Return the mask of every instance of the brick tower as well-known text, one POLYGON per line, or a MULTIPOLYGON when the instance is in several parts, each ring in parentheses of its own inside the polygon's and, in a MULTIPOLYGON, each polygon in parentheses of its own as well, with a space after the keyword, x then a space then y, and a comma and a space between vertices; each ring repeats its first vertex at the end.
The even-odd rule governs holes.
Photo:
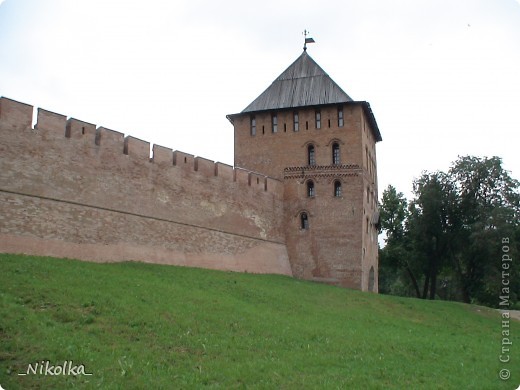
POLYGON ((227 116, 234 126, 234 152, 235 166, 258 172, 281 180, 284 184, 284 222, 286 244, 293 275, 299 278, 324 282, 367 291, 378 291, 378 261, 377 228, 378 221, 376 143, 382 140, 375 118, 368 102, 352 100, 310 56, 304 48, 303 53, 259 96, 240 113, 227 116))

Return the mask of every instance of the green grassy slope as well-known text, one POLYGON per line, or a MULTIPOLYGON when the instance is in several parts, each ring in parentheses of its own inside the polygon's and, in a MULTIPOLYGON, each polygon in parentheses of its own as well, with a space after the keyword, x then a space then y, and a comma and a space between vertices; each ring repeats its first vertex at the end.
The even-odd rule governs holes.
POLYGON ((71 260, 13 255, 0 255, 0 385, 7 390, 22 388, 46 388, 161 389, 211 387, 230 388, 283 388, 400 389, 404 388, 461 389, 515 389, 520 383, 520 323, 511 321, 510 337, 513 341, 509 363, 499 363, 502 335, 501 319, 497 311, 454 303, 400 298, 364 293, 296 280, 281 276, 242 274, 178 267, 136 263, 98 264, 71 260), (85 367, 93 376, 16 375, 26 371, 28 364, 43 360, 58 364, 70 360, 85 367), (507 381, 499 380, 498 373, 501 368, 511 369, 512 377, 507 381))

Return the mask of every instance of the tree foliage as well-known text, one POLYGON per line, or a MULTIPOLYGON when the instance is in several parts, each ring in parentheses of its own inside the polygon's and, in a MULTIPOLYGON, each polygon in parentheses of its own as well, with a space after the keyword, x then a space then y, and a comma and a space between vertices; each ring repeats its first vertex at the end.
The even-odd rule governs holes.
MULTIPOLYGON (((386 235, 386 244, 380 254, 380 280, 381 292, 433 299, 437 297, 498 306, 503 277, 502 268, 503 239, 507 239, 510 244, 508 248, 510 257, 518 259, 520 232, 519 212, 520 206, 519 182, 511 177, 509 172, 503 169, 501 159, 497 157, 485 158, 466 156, 454 162, 448 172, 424 172, 413 184, 413 199, 409 202, 391 185, 384 191, 381 208, 381 226, 386 235)), ((519 272, 513 268, 509 276, 511 301, 516 301, 520 294, 519 272)))

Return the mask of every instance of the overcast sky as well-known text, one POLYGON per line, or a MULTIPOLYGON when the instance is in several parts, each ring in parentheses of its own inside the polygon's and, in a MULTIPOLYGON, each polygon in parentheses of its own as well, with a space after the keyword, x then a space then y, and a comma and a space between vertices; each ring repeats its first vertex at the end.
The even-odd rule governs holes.
POLYGON ((125 133, 157 144, 233 165, 233 128, 225 115, 240 112, 301 54, 303 43, 302 31, 307 28, 317 43, 310 45, 308 52, 332 78, 355 100, 366 100, 371 104, 383 138, 377 147, 380 195, 389 183, 409 196, 413 179, 424 170, 445 170, 458 155, 501 156, 505 166, 518 179, 520 174, 519 132, 520 90, 520 0, 514 0, 312 0, 289 1, 203 0, 176 1, 58 0, 0 0, 0 95, 125 133))

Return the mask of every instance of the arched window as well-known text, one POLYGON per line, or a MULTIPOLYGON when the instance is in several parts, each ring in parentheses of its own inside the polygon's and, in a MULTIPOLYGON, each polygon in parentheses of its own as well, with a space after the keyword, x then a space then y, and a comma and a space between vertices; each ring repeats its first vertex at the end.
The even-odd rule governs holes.
POLYGON ((333 143, 332 148, 332 161, 333 165, 339 165, 340 163, 340 147, 338 143, 333 143))
POLYGON ((301 229, 307 230, 309 229, 309 225, 308 216, 306 212, 302 212, 300 216, 300 223, 301 229))
POLYGON ((307 196, 310 197, 314 197, 315 195, 315 186, 313 181, 312 180, 308 180, 310 181, 307 181, 307 196))
POLYGON ((334 183, 334 196, 337 197, 341 197, 342 195, 342 189, 341 182, 338 180, 337 179, 334 183))
POLYGON ((312 166, 316 165, 315 154, 315 149, 314 145, 309 145, 308 148, 308 165, 312 166))

